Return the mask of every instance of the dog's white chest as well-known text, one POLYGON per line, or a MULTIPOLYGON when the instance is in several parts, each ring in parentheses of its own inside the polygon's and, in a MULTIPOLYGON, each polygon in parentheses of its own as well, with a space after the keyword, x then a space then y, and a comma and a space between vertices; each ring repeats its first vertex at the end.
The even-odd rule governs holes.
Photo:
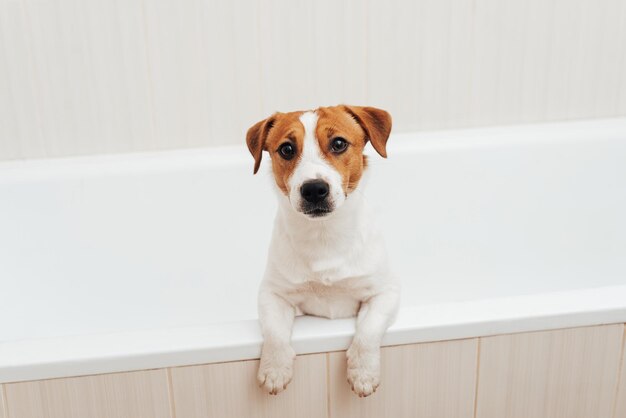
POLYGON ((316 281, 308 281, 299 286, 297 290, 292 293, 297 306, 302 313, 329 318, 343 318, 355 316, 358 311, 365 289, 353 289, 351 284, 342 282, 333 284, 327 284, 316 281))
POLYGON ((351 268, 347 266, 347 260, 343 257, 332 257, 334 258, 329 258, 313 260, 308 263, 308 269, 310 272, 310 276, 305 278, 307 281, 316 282, 329 286, 333 283, 351 276, 351 268))

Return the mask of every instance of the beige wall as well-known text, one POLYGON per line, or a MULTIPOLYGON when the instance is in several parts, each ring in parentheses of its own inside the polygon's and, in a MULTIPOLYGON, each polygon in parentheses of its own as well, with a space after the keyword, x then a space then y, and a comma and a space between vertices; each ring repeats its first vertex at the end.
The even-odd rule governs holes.
POLYGON ((351 392, 346 379, 345 352, 306 355, 297 357, 293 379, 286 391, 276 396, 269 396, 256 385, 257 361, 246 361, 114 374, 6 384, 1 388, 6 396, 5 418, 202 418, 223 417, 380 418, 384 417, 495 418, 618 418, 626 416, 626 366, 623 361, 624 325, 611 325, 398 346, 383 348, 381 385, 375 394, 365 399, 359 398, 351 392))
POLYGON ((241 143, 246 127, 275 110, 290 110, 340 102, 376 105, 392 111, 398 131, 626 115, 626 0, 391 0, 387 1, 197 0, 0 0, 0 159, 32 158, 241 143))

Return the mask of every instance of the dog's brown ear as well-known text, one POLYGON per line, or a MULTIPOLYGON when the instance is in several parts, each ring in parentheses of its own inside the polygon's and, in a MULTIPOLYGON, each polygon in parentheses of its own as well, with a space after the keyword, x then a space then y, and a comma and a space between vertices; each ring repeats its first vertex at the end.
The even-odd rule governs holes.
POLYGON ((366 136, 366 141, 369 140, 375 149, 382 157, 387 158, 386 145, 392 126, 392 119, 390 114, 384 110, 372 107, 348 106, 343 107, 359 124, 365 132, 366 136))
POLYGON ((253 174, 257 174, 262 158, 262 153, 265 148, 265 144, 268 134, 274 123, 275 117, 273 116, 258 122, 248 129, 246 137, 247 145, 250 152, 254 158, 255 161, 253 174))

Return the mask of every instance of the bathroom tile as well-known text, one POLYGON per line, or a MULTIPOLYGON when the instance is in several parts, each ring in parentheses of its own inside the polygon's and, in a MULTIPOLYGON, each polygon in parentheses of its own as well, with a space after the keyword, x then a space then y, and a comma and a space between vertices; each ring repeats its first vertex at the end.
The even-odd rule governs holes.
MULTIPOLYGON (((493 106, 502 106, 500 116, 501 120, 516 120, 520 122, 544 120, 549 117, 547 110, 547 95, 553 73, 550 67, 555 53, 566 52, 560 49, 555 51, 553 45, 554 35, 559 33, 554 28, 556 15, 550 12, 550 8, 555 6, 554 1, 532 0, 525 2, 512 1, 496 2, 489 0, 488 4, 493 8, 498 4, 516 15, 509 14, 504 27, 499 29, 510 35, 502 39, 499 46, 501 64, 496 75, 487 67, 480 67, 477 60, 475 70, 484 70, 478 76, 482 82, 493 83, 493 77, 497 77, 501 86, 498 93, 498 98, 493 102, 493 106)), ((493 37, 493 32, 480 30, 482 36, 493 37)), ((490 54, 489 49, 481 48, 481 56, 490 54)), ((564 115, 567 111, 557 109, 559 115, 564 115)), ((562 91, 558 90, 553 93, 562 96, 562 91)), ((558 13, 566 16, 568 10, 558 13)), ((479 101, 480 97, 477 93, 475 100, 479 101)), ((481 23, 485 21, 482 15, 481 23)), ((487 118, 487 113, 481 116, 487 118)))
MULTIPOLYGON (((626 79, 625 72, 626 61, 624 53, 616 53, 616 51, 624 51, 626 46, 626 31, 624 27, 626 20, 626 3, 621 0, 604 0, 600 1, 590 0, 556 0, 554 18, 555 22, 553 36, 559 41, 559 45, 554 45, 550 71, 551 77, 548 87, 558 85, 559 81, 566 80, 568 88, 560 94, 568 99, 562 101, 548 102, 547 111, 552 115, 563 109, 567 112, 565 116, 570 119, 577 118, 587 118, 617 115, 618 86, 626 79), (568 62, 560 57, 561 50, 568 50, 570 53, 568 62)), ((557 97, 551 90, 549 97, 557 97)))
MULTIPOLYGON (((521 113, 521 88, 524 82, 524 48, 525 36, 529 29, 527 19, 529 10, 533 1, 525 2, 514 0, 483 0, 476 3, 473 16, 473 32, 474 39, 473 52, 468 68, 472 75, 471 105, 469 112, 473 124, 478 125, 503 123, 515 120, 521 113)), ((545 5, 540 11, 541 16, 550 16, 545 5)), ((539 62, 535 64, 545 73, 545 62, 539 62)), ((538 19, 537 24, 540 33, 546 34, 542 29, 542 22, 538 19)))
POLYGON ((33 63, 33 57, 30 50, 29 31, 26 16, 22 2, 14 1, 0 1, 0 160, 9 159, 45 157, 45 146, 42 136, 38 106, 35 90, 36 81, 33 63))
POLYGON ((477 125, 515 123, 535 121, 586 118, 617 115, 619 103, 619 86, 625 79, 623 54, 616 54, 616 51, 623 51, 625 35, 624 29, 625 3, 619 0, 527 0, 481 0, 475 4, 473 55, 468 71, 472 73, 472 96, 470 112, 473 123, 477 125))
POLYGON ((352 392, 346 380, 346 365, 345 352, 329 353, 330 409, 332 417, 353 418, 408 417, 472 418, 475 392, 477 351, 477 339, 464 340, 418 344, 383 348, 381 362, 382 371, 381 384, 376 393, 366 398, 360 398, 352 392))
POLYGON ((240 0, 229 2, 210 2, 202 0, 179 1, 166 0, 157 2, 145 2, 145 20, 150 72, 149 76, 153 95, 156 137, 155 148, 165 148, 215 145, 228 143, 244 145, 245 129, 262 118, 259 77, 260 67, 257 31, 257 3, 240 0))
POLYGON ((19 383, 6 384, 7 403, 11 418, 170 418, 166 369, 159 370, 90 376, 19 383))
POLYGON ((604 65, 598 65, 598 69, 605 73, 598 77, 602 82, 602 87, 599 95, 595 98, 597 109, 599 114, 605 112, 609 113, 608 106, 612 105, 611 114, 616 115, 626 115, 626 51, 626 17, 626 2, 619 0, 612 0, 610 5, 618 4, 620 8, 615 10, 610 7, 604 10, 609 21, 610 27, 605 28, 605 38, 609 38, 610 42, 604 42, 601 46, 603 49, 604 65), (612 49, 617 42, 617 50, 622 51, 622 54, 615 54, 612 49), (604 100, 606 100, 605 106, 602 106, 604 100), (610 65, 605 64, 611 61, 610 65))
MULTIPOLYGON (((593 36, 588 39, 591 43, 591 49, 583 49, 587 42, 580 37, 586 32, 587 18, 590 23, 596 20, 595 16, 583 12, 588 4, 593 3, 596 9, 601 2, 593 2, 593 0, 555 0, 551 2, 543 2, 543 15, 546 7, 553 7, 554 11, 551 18, 551 30, 544 35, 543 42, 549 46, 549 56, 547 61, 541 62, 542 72, 545 76, 544 92, 544 100, 539 105, 543 113, 543 118, 553 118, 567 119, 582 114, 593 114, 593 102, 590 96, 585 99, 590 90, 597 88, 603 81, 597 79, 597 72, 593 68, 596 64, 591 56, 595 56, 601 49, 593 40, 593 36), (582 62, 588 56, 588 62, 582 62)), ((595 27, 594 32, 602 29, 595 27)))
POLYGON ((481 339, 479 375, 476 418, 586 418, 591 417, 610 418, 615 396, 622 344, 623 324, 489 337, 481 339))
POLYGON ((379 106, 393 113, 395 132, 539 121, 626 115, 626 3, 622 0, 420 0, 295 2, 287 0, 212 2, 204 0, 123 1, 87 2, 76 0, 0 0, 0 160, 234 144, 243 146, 244 133, 251 124, 277 110, 291 110, 341 102, 379 106))
POLYGON ((26 51, 32 53, 32 74, 15 86, 22 89, 24 83, 31 83, 36 95, 36 101, 29 110, 35 117, 29 123, 39 129, 45 141, 46 157, 126 151, 131 151, 152 146, 152 121, 141 4, 140 0, 93 2, 78 0, 45 1, 23 0, 23 11, 28 27, 28 43, 26 51))
POLYGON ((474 30, 474 0, 411 1, 395 0, 383 2, 371 0, 368 6, 368 45, 367 54, 368 76, 368 102, 386 109, 392 113, 396 131, 467 126, 471 112, 469 99, 472 91, 472 73, 468 70, 471 66, 474 30))
MULTIPOLYGON (((148 76, 150 81, 155 118, 155 138, 154 147, 162 149, 172 147, 175 139, 180 147, 188 147, 200 138, 210 142, 212 135, 209 119, 210 105, 208 99, 211 93, 209 83, 209 57, 207 33, 203 23, 206 13, 200 1, 177 2, 171 1, 149 2, 144 5, 146 40, 148 52, 147 58, 150 71, 148 76)), ((213 56, 225 59, 221 55, 224 50, 220 50, 213 56)))
POLYGON ((259 388, 256 379, 258 361, 246 361, 176 368, 171 368, 171 379, 176 418, 250 417, 265 418, 283 417, 318 418, 327 416, 326 354, 321 354, 297 356, 293 379, 286 390, 275 396, 269 395, 259 388))
MULTIPOLYGON (((625 360, 626 352, 623 351, 621 361, 621 369, 619 373, 617 397, 615 401, 615 411, 611 418, 626 418, 626 365, 624 361, 625 360)), ((626 332, 623 337, 626 338, 626 332)))
POLYGON ((261 63, 261 78, 263 110, 266 115, 276 111, 287 111, 341 103, 361 104, 366 102, 367 68, 367 28, 366 6, 357 0, 341 1, 325 0, 309 2, 295 2, 287 0, 269 0, 259 10, 259 47, 261 63))

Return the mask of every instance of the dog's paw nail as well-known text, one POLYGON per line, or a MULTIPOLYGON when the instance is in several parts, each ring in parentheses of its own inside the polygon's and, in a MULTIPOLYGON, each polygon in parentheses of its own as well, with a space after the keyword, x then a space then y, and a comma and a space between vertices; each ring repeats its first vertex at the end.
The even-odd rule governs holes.
POLYGON ((348 380, 351 386, 352 391, 361 398, 369 396, 375 392, 379 385, 379 380, 378 373, 359 369, 350 369, 348 372, 348 380))
MULTIPOLYGON (((293 361, 289 360, 285 361, 278 361, 274 358, 270 361, 261 361, 261 364, 258 375, 258 381, 261 382, 260 387, 272 395, 275 395, 286 389, 292 378, 293 368, 293 361)), ((291 358, 289 355, 287 359, 291 358)))
POLYGON ((348 367, 347 372, 348 381, 351 386, 353 392, 360 397, 365 397, 369 396, 375 392, 380 382, 380 357, 378 347, 371 347, 360 345, 353 343, 348 350, 346 354, 348 367))

